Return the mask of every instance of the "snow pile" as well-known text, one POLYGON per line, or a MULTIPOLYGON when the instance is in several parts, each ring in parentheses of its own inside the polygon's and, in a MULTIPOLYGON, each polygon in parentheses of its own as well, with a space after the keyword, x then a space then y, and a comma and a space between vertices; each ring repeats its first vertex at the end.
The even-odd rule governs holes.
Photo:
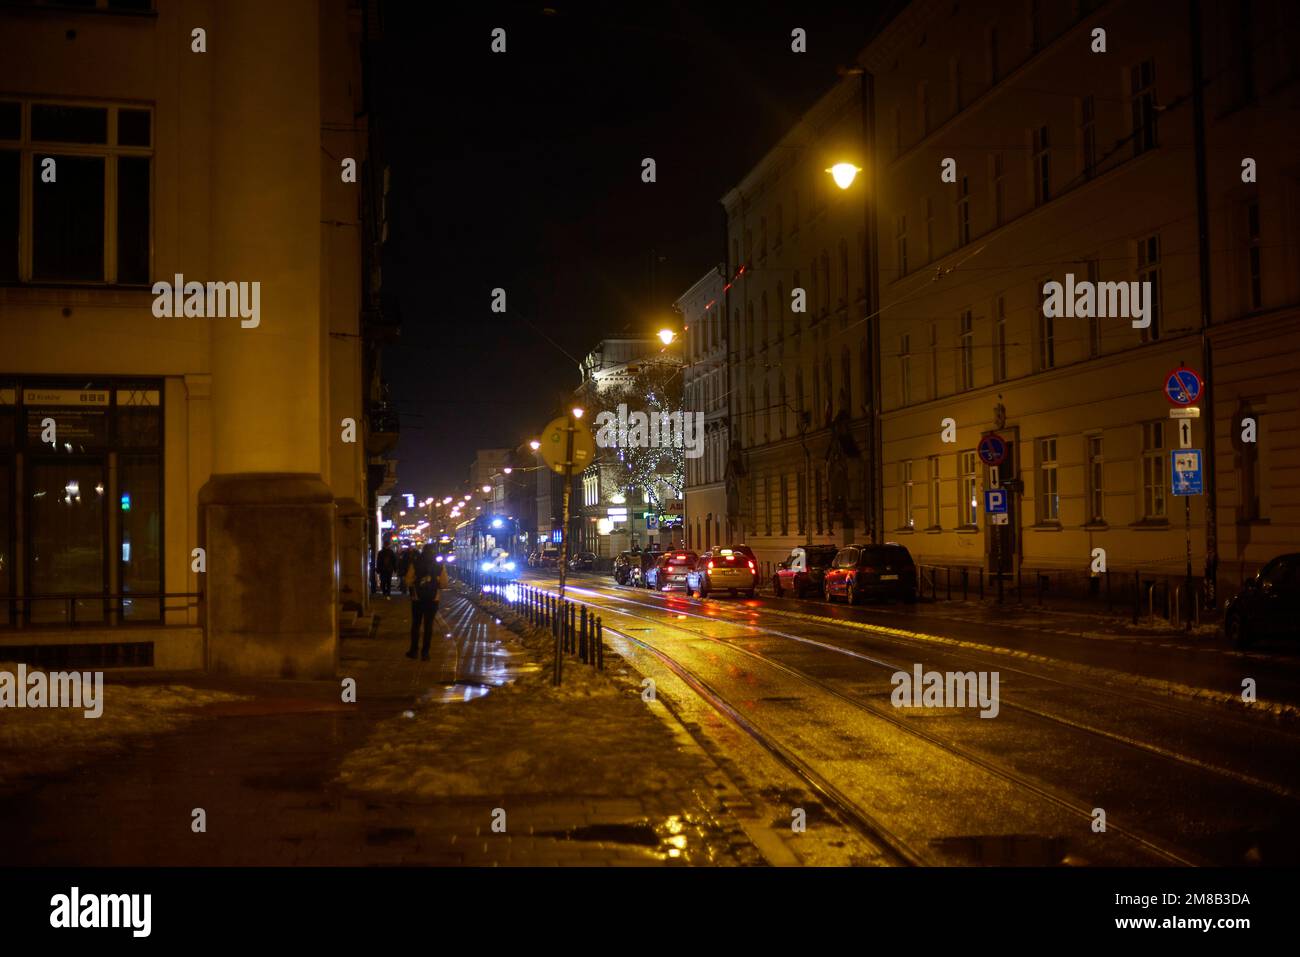
MULTIPOLYGON (((0 709, 0 788, 9 788, 21 777, 65 770, 77 764, 123 750, 139 737, 172 730, 197 718, 196 708, 216 702, 242 700, 244 696, 177 685, 131 685, 105 684, 103 691, 103 713, 99 718, 87 719, 81 709, 53 708, 0 709)), ((17 674, 18 664, 0 661, 0 670, 17 674)), ((44 670, 28 664, 28 673, 44 670)))

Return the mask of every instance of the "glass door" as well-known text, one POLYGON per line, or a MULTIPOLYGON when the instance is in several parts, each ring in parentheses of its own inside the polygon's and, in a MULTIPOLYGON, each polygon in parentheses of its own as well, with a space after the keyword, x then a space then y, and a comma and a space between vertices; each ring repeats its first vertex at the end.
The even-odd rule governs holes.
POLYGON ((106 471, 103 456, 34 460, 29 469, 26 487, 29 522, 28 584, 27 588, 29 621, 34 624, 59 624, 103 622, 105 605, 101 596, 107 592, 105 543, 107 538, 106 471), (69 617, 69 600, 49 597, 71 594, 88 596, 75 602, 74 618, 69 617))

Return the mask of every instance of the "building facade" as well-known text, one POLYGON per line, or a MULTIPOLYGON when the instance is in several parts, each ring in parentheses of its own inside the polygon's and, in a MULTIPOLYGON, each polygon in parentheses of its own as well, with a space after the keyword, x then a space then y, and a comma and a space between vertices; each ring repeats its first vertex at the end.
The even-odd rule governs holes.
POLYGON ((368 167, 362 65, 372 5, 348 0, 208 3, 184 0, 121 4, 103 0, 84 9, 10 4, 0 15, 0 341, 0 630, 0 645, 72 645, 87 660, 319 678, 335 674, 340 611, 368 601, 370 431, 366 308, 374 308, 377 276, 362 280, 363 241, 374 232, 360 224, 381 171, 368 167))
POLYGON ((1220 575, 1235 579, 1300 536, 1296 475, 1296 383, 1282 372, 1300 359, 1296 302, 1296 130, 1283 120, 1296 104, 1295 68, 1279 41, 1296 35, 1294 14, 1286 3, 1204 3, 1197 45, 1186 2, 961 5, 923 0, 902 11, 862 55, 874 84, 878 197, 884 532, 924 563, 1014 575, 1046 574, 1063 592, 1099 588, 1097 555, 1126 581, 1184 573, 1190 524, 1193 571, 1198 577, 1217 538, 1220 575), (1184 443, 1163 387, 1171 372, 1184 365, 1200 372, 1212 393, 1184 443), (1173 470, 1180 444, 1203 451, 1206 495, 1174 496, 1173 470), (1005 442, 1006 458, 994 465, 979 455, 981 438, 992 432, 1005 442), (992 489, 1006 492, 1007 523, 994 525, 984 497, 992 489), (1241 181, 1245 155, 1271 171, 1256 184, 1241 181), (1260 422, 1257 441, 1244 447, 1238 439, 1244 417, 1260 422), (1207 249, 1198 245, 1198 213, 1204 210, 1210 230, 1207 249), (1197 136, 1198 93, 1204 96, 1208 135, 1197 136), (1205 197, 1198 197, 1197 158, 1207 162, 1205 197))
POLYGON ((730 445, 721 468, 731 543, 748 543, 768 570, 799 544, 862 541, 869 527, 870 427, 874 375, 866 323, 870 291, 867 205, 862 182, 842 190, 826 171, 839 162, 864 163, 864 86, 858 76, 847 76, 832 88, 722 200, 726 215, 729 258, 723 302, 728 318, 730 445))
POLYGON ((676 307, 686 325, 684 380, 686 413, 703 415, 703 456, 686 459, 685 518, 685 545, 699 552, 730 542, 733 534, 727 512, 727 499, 724 474, 730 442, 730 420, 728 412, 728 334, 724 302, 725 266, 720 265, 703 276, 677 300, 676 307))

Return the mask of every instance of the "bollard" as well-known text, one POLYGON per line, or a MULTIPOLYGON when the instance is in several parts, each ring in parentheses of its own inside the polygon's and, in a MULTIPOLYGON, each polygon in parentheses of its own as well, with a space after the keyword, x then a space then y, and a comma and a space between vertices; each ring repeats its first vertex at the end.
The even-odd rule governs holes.
POLYGON ((596 662, 598 670, 603 670, 603 626, 601 618, 597 615, 595 625, 595 640, 596 662))
POLYGON ((584 664, 590 663, 588 659, 588 611, 585 605, 581 610, 581 616, 579 646, 579 653, 584 664))

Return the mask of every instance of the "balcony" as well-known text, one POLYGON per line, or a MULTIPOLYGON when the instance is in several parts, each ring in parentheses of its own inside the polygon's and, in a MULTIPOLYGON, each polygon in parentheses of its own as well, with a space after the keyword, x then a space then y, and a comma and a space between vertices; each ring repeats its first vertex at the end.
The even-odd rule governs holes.
POLYGON ((370 409, 366 442, 366 451, 368 455, 380 455, 389 452, 396 446, 400 433, 400 417, 396 408, 388 403, 377 403, 370 409))

